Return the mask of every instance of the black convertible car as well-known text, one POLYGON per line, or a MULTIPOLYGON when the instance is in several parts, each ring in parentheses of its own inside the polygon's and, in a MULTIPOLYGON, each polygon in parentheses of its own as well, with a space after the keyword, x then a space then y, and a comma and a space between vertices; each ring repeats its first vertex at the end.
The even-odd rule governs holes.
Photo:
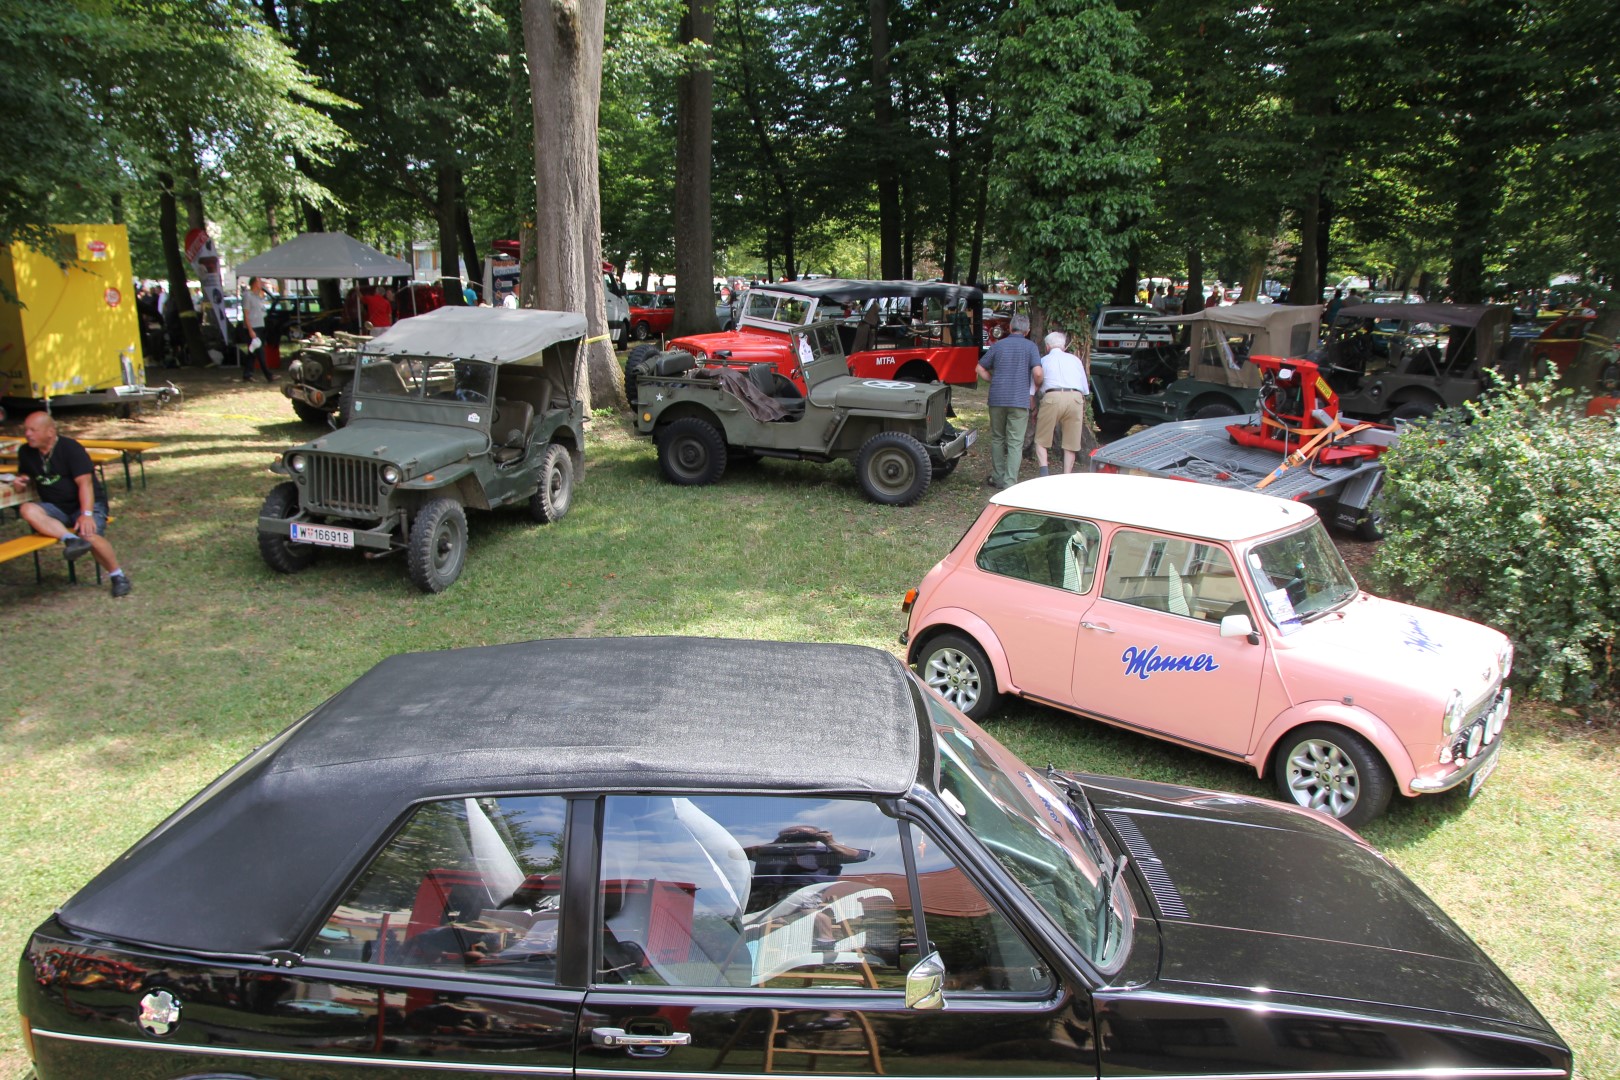
POLYGON ((1235 795, 1030 768, 929 692, 889 654, 851 646, 649 638, 537 642, 390 658, 226 773, 82 889, 35 932, 20 962, 19 1005, 38 1080, 70 1078, 624 1078, 894 1075, 917 1077, 1533 1078, 1570 1076, 1571 1052, 1514 985, 1401 873, 1344 827, 1306 810, 1235 795))

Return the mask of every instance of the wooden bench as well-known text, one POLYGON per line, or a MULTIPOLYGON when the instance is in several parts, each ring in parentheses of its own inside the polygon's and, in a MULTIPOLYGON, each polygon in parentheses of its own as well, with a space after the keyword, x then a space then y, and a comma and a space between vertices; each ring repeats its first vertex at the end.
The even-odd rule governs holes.
MULTIPOLYGON (((42 565, 39 558, 40 552, 61 545, 61 540, 40 534, 31 532, 24 536, 0 543, 0 564, 30 554, 34 557, 34 566, 36 573, 36 583, 43 583, 42 565)), ((70 583, 77 583, 75 563, 67 562, 70 583)), ((102 578, 101 569, 98 562, 96 568, 97 585, 101 583, 102 578)), ((115 519, 110 515, 106 522, 110 526, 115 519)))
POLYGON ((126 490, 132 490, 130 465, 132 461, 140 465, 143 491, 146 487, 146 479, 144 469, 144 453, 158 448, 160 444, 152 441, 112 439, 79 439, 80 444, 88 450, 118 451, 121 455, 126 479, 126 490))

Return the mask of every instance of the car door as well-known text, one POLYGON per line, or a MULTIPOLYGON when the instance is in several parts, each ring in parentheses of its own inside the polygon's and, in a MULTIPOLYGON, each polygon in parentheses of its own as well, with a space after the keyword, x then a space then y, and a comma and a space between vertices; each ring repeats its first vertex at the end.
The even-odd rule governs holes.
POLYGON ((679 1076, 933 1076, 963 1073, 965 1059, 981 1058, 984 1072, 1003 1078, 1034 1074, 1095 1075, 1088 997, 1060 980, 934 837, 918 824, 901 822, 870 799, 765 795, 613 795, 604 799, 594 941, 598 953, 582 1016, 576 1074, 594 1080, 679 1076), (919 961, 918 922, 946 966, 947 1010, 906 1007, 905 974, 919 961))
POLYGON ((1250 613, 1247 598, 1227 547, 1211 542, 1122 528, 1111 534, 1098 597, 1082 627, 1074 673, 1073 699, 1086 712, 1223 753, 1243 755, 1250 744, 1266 644, 1253 645, 1244 637, 1222 638, 1219 625, 1225 614, 1250 613))
POLYGON ((302 962, 284 972, 267 972, 236 987, 237 1013, 252 1015, 256 1028, 243 1041, 269 1052, 252 1053, 254 1072, 293 1078, 343 1076, 361 1078, 539 1076, 571 1077, 582 989, 559 978, 558 932, 564 893, 564 841, 570 804, 558 795, 452 799, 419 805, 349 888, 305 948, 302 962))
POLYGON ((975 556, 976 568, 986 576, 974 599, 974 610, 992 627, 1006 657, 1013 685, 1024 695, 1070 705, 1078 633, 1094 597, 1094 572, 1102 534, 1094 523, 1064 516, 1012 509, 993 526, 975 556))

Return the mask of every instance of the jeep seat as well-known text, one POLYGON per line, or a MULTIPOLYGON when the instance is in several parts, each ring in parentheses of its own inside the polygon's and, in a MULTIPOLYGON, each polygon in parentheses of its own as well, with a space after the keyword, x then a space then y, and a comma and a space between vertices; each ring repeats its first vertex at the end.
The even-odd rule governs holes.
POLYGON ((532 429, 534 413, 533 407, 529 402, 497 398, 491 424, 492 456, 497 464, 511 463, 522 458, 532 429))
POLYGON ((750 383, 766 396, 772 398, 786 413, 785 419, 796 419, 804 412, 805 404, 802 396, 794 384, 779 373, 771 362, 752 363, 747 370, 750 383))

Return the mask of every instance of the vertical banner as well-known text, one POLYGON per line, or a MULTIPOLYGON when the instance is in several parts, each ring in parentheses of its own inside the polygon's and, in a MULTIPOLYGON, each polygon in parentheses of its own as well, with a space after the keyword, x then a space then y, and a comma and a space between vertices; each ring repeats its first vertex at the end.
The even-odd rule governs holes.
POLYGON ((194 228, 187 233, 184 246, 187 259, 196 267, 205 300, 210 304, 225 347, 229 350, 233 340, 231 327, 224 309, 219 257, 211 236, 204 229, 194 228))

